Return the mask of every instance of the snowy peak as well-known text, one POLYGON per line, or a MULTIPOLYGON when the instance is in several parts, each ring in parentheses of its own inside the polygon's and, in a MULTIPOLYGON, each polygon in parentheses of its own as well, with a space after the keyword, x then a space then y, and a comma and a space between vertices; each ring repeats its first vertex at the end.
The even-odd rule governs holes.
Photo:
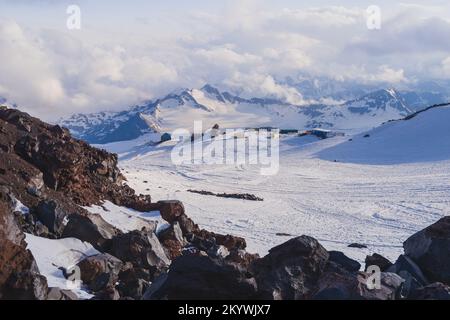
POLYGON ((405 104, 403 100, 395 89, 383 89, 368 94, 358 99, 350 101, 344 104, 344 105, 350 112, 360 114, 375 114, 381 110, 386 112, 388 109, 397 110, 401 116, 405 116, 412 112, 405 104))

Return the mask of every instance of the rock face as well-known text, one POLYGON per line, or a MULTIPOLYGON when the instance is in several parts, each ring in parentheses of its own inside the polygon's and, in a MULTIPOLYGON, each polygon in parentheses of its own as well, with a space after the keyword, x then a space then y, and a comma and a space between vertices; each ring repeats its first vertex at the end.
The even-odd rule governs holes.
POLYGON ((286 299, 295 300, 308 298, 325 267, 329 257, 328 252, 315 239, 306 236, 302 236, 297 238, 292 239, 285 243, 270 250, 268 255, 254 262, 251 268, 255 276, 258 286, 260 298, 265 299, 273 299, 277 300, 286 299))
POLYGON ((450 284, 450 217, 444 217, 436 223, 417 233, 412 236, 404 242, 404 246, 405 254, 415 261, 428 279, 433 282, 441 282, 446 284, 450 284))
POLYGON ((144 231, 133 231, 126 234, 119 235, 114 238, 112 242, 111 254, 112 254, 124 262, 131 262, 133 266, 146 269, 150 269, 154 272, 160 272, 166 269, 170 263, 170 261, 165 252, 158 239, 154 233, 148 233, 144 231))
POLYGON ((26 244, 24 241, 24 235, 15 220, 13 215, 10 201, 12 196, 7 193, 7 189, 0 189, 0 299, 27 300, 42 300, 47 298, 47 282, 45 277, 41 276, 33 256, 30 251, 26 249, 26 244))
POLYGON ((101 255, 92 256, 85 259, 81 261, 78 265, 80 269, 81 280, 82 280, 84 284, 88 285, 91 290, 95 292, 98 292, 107 288, 114 285, 118 278, 120 272, 123 265, 122 261, 108 254, 99 254, 101 255))
POLYGON ((206 256, 186 255, 178 258, 173 262, 168 274, 156 280, 150 289, 144 294, 144 299, 150 300, 159 299, 181 300, 184 299, 224 300, 231 299, 251 299, 256 297, 257 286, 255 279, 250 276, 246 270, 235 265, 226 263, 223 259, 215 259, 206 256))

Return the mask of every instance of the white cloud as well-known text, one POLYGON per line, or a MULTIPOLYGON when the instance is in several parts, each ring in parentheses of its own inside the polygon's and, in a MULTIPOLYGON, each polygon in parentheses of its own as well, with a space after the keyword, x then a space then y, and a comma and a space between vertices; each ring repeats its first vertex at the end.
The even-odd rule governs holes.
POLYGON ((335 6, 294 9, 270 10, 262 6, 260 1, 233 1, 222 11, 183 12, 182 16, 170 15, 170 25, 165 20, 154 22, 150 27, 141 24, 134 29, 137 33, 121 32, 121 23, 113 30, 96 27, 95 22, 85 23, 81 32, 70 32, 64 29, 27 28, 26 24, 0 19, 0 95, 43 115, 107 109, 120 109, 145 99, 158 97, 177 87, 197 87, 207 82, 251 96, 269 96, 281 98, 299 105, 306 102, 296 89, 280 84, 276 80, 289 76, 294 78, 300 73, 325 76, 341 80, 352 80, 368 83, 388 83, 394 85, 432 76, 442 77, 450 75, 450 45, 444 40, 450 38, 450 22, 438 16, 438 7, 433 7, 428 11, 419 6, 400 6, 384 17, 382 29, 376 32, 367 30, 364 18, 365 7, 339 7, 335 6))

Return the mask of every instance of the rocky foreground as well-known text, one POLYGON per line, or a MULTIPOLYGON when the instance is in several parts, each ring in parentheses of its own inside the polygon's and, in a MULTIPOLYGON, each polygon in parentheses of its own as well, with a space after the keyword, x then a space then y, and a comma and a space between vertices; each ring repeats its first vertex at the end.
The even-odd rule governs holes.
MULTIPOLYGON (((384 300, 407 299, 450 299, 450 216, 406 239, 404 246, 405 252, 394 264, 377 254, 366 258, 366 266, 378 266, 381 271, 378 284, 370 270, 361 271, 361 265, 340 252, 328 252, 313 238, 306 236, 294 238, 274 248, 264 257, 247 253, 245 240, 236 236, 216 234, 202 229, 187 216, 182 203, 175 201, 152 202, 150 195, 137 195, 127 184, 117 165, 117 156, 94 148, 82 141, 73 139, 65 128, 47 124, 16 110, 0 108, 0 299, 72 300, 78 297, 71 291, 49 287, 25 241, 25 233, 49 239, 75 238, 90 244, 101 253, 86 257, 78 263, 81 279, 95 299, 146 299, 150 300, 167 299, 349 299, 384 300), (87 212, 83 207, 101 204, 106 201, 143 212, 158 211, 169 226, 157 231, 155 222, 149 221, 142 229, 124 233, 104 220, 101 216, 87 212), (17 211, 19 202, 29 209, 26 213, 17 211)), ((67 278, 72 279, 71 270, 60 270, 67 278)))

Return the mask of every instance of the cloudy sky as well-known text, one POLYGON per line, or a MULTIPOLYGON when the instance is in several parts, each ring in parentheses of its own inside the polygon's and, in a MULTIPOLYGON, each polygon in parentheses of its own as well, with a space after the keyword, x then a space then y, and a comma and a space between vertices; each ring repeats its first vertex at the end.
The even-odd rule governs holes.
POLYGON ((331 77, 337 81, 350 80, 365 83, 388 83, 394 87, 420 80, 450 78, 450 5, 447 0, 409 1, 346 1, 258 0, 167 0, 163 1, 135 0, 121 1, 53 0, 0 0, 0 95, 20 105, 29 112, 44 118, 48 118, 72 113, 99 110, 117 110, 141 101, 157 97, 181 87, 198 87, 209 83, 231 90, 238 90, 252 96, 275 96, 294 103, 302 103, 302 97, 296 90, 280 83, 287 76, 295 78, 300 74, 331 77), (67 29, 67 6, 75 3, 81 10, 81 30, 67 29), (366 9, 371 5, 378 5, 381 10, 381 30, 368 30, 366 9))

